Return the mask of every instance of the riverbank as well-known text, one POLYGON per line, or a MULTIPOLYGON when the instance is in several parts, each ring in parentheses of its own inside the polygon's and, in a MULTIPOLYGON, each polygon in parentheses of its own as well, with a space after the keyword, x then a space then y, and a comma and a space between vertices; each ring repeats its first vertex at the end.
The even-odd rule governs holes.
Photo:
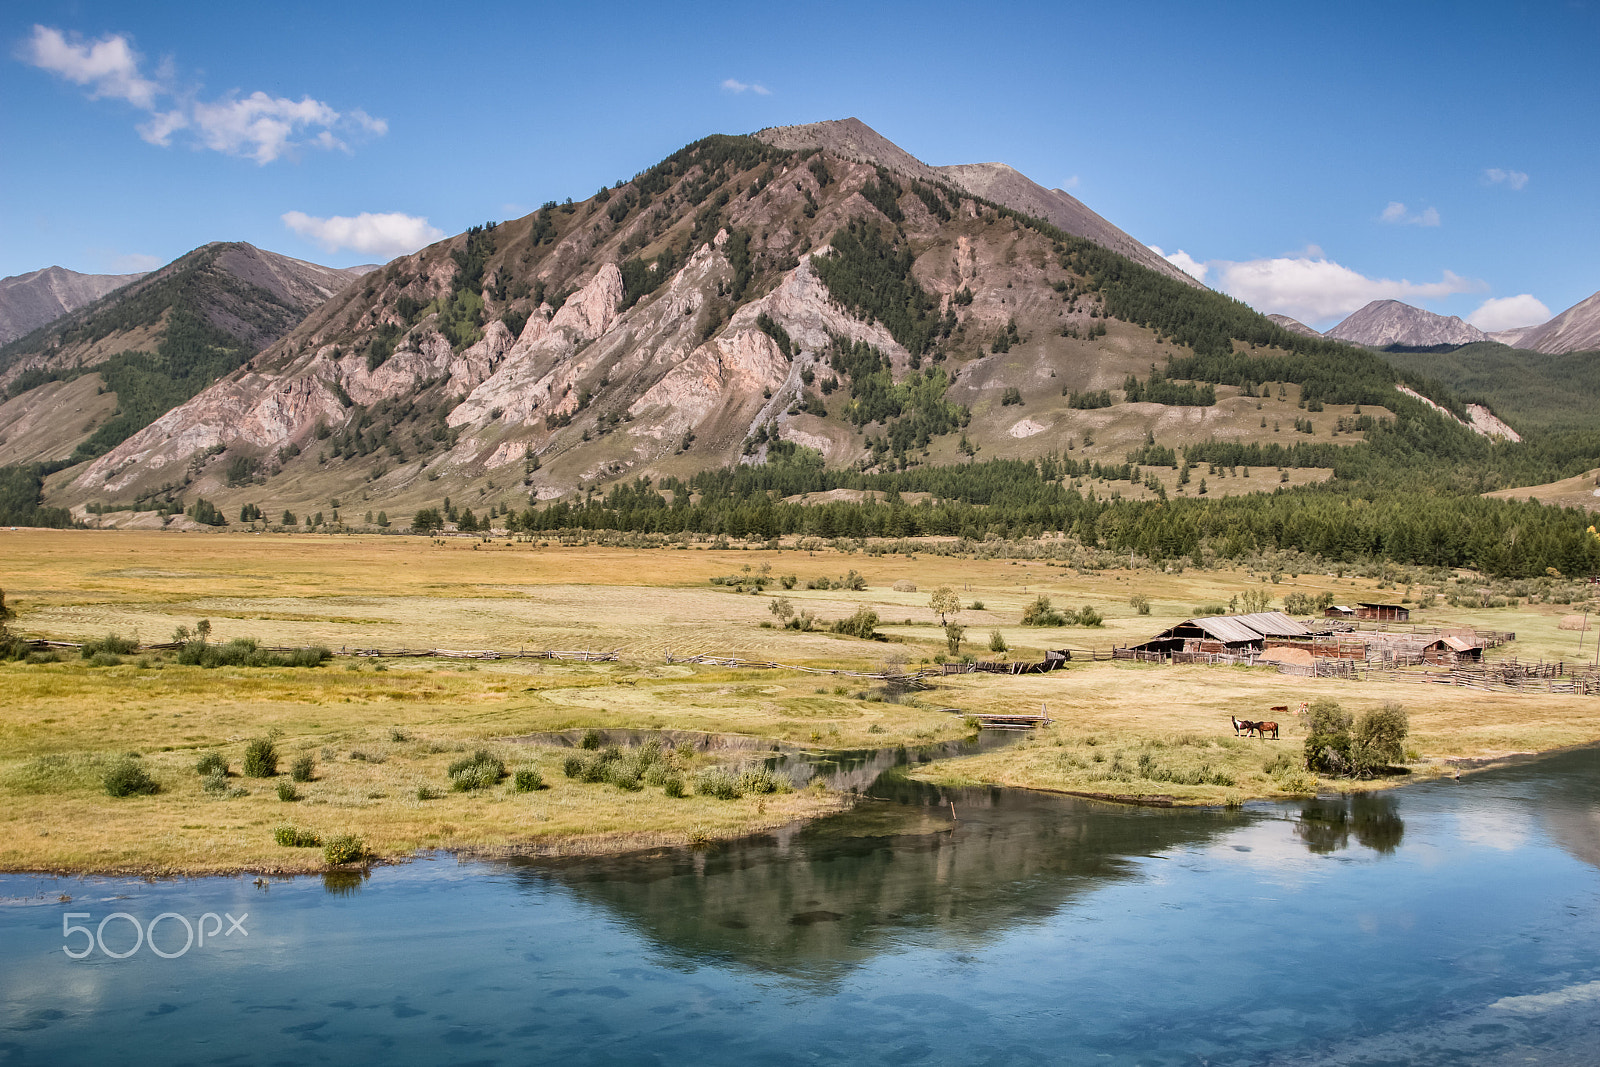
MULTIPOLYGON (((557 731, 693 731, 751 739, 750 745, 841 750, 923 745, 967 736, 966 714, 1049 714, 1057 724, 1003 751, 922 765, 915 774, 949 785, 981 783, 1180 804, 1215 804, 1372 784, 1308 783, 1293 762, 1304 740, 1291 714, 1278 741, 1234 738, 1228 717, 1268 718, 1271 708, 1329 697, 1356 714, 1393 700, 1411 713, 1411 779, 1444 772, 1446 761, 1550 750, 1600 740, 1598 702, 1565 696, 1486 693, 1449 686, 1295 678, 1267 668, 1168 666, 1085 660, 1046 675, 957 675, 934 678, 932 691, 897 692, 864 675, 930 664, 948 650, 928 597, 940 585, 957 591, 967 651, 1003 643, 1011 660, 1038 661, 1046 648, 1124 645, 1246 585, 1310 594, 1336 589, 1342 599, 1383 597, 1379 579, 1285 572, 1277 582, 1245 570, 1078 572, 1050 561, 873 555, 852 548, 640 550, 375 537, 16 531, 0 570, 17 633, 69 641, 119 634, 153 643, 209 619, 213 643, 247 637, 278 646, 585 649, 617 653, 605 662, 337 657, 320 667, 197 667, 142 653, 0 666, 0 870, 156 874, 315 871, 328 862, 321 849, 277 845, 280 826, 323 840, 353 834, 373 860, 399 860, 425 850, 611 851, 731 838, 838 811, 847 798, 806 789, 728 800, 693 794, 696 771, 752 764, 755 751, 685 752, 677 769, 692 795, 671 799, 659 783, 635 791, 567 778, 562 764, 572 749, 510 740, 557 731), (1021 611, 1040 594, 1105 616, 1101 627, 1021 627, 1021 611), (506 764, 507 779, 482 789, 453 791, 449 768, 482 748, 506 764), (121 759, 134 760, 160 787, 152 796, 108 797, 102 777, 121 759), (729 669, 667 662, 667 651, 778 661, 818 671, 729 669), (272 739, 281 758, 276 778, 244 777, 244 750, 255 739, 272 739), (878 615, 878 641, 824 631, 823 625, 864 610, 878 615), (820 621, 812 631, 783 629, 772 609, 780 596, 820 621), (218 753, 232 774, 219 782, 195 771, 206 754, 218 753), (768 576, 759 595, 735 592, 725 579, 768 576), (516 792, 515 771, 537 770, 546 788, 516 792), (291 763, 310 757, 310 781, 290 781, 291 763)), ((1579 636, 1558 630, 1563 605, 1428 613, 1425 625, 1463 623, 1519 633, 1507 654, 1552 659, 1579 636)))

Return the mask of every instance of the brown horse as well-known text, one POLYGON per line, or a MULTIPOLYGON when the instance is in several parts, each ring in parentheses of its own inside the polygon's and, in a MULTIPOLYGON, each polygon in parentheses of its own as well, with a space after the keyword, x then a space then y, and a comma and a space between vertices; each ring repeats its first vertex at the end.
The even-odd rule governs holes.
POLYGON ((1279 735, 1279 723, 1272 721, 1259 721, 1253 724, 1258 737, 1263 738, 1270 732, 1273 739, 1278 739, 1279 735))

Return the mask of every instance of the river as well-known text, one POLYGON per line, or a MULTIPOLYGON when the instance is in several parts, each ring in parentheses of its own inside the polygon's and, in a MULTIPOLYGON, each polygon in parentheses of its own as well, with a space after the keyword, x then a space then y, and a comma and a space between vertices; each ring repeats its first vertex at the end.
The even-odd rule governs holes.
POLYGON ((939 1064, 1595 1064, 1600 1046, 1600 749, 1583 749, 1381 794, 1250 805, 1234 811, 1135 808, 1012 790, 931 788, 894 773, 895 754, 841 757, 841 771, 871 785, 855 810, 789 831, 709 849, 556 861, 464 861, 443 854, 353 877, 152 881, 0 876, 0 1064, 202 1063, 939 1064))

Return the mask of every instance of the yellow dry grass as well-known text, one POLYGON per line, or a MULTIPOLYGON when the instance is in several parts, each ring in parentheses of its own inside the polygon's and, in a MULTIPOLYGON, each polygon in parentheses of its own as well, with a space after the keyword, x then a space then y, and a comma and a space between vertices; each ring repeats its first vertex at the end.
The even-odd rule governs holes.
MULTIPOLYGON (((505 741, 524 734, 595 727, 706 731, 829 748, 913 743, 960 736, 963 712, 1035 711, 1045 704, 1059 725, 1017 748, 924 771, 943 778, 1212 802, 1281 792, 1293 776, 1263 769, 1271 752, 1297 749, 1299 724, 1283 716, 1284 740, 1235 742, 1227 716, 1265 718, 1268 707, 1331 696, 1355 712, 1395 699, 1412 712, 1412 746, 1429 758, 1488 758, 1600 739, 1600 711, 1590 699, 1489 694, 1434 686, 1299 680, 1261 669, 1152 667, 1075 661, 1070 670, 1046 676, 956 676, 904 703, 886 703, 868 681, 840 676, 666 665, 663 652, 710 652, 819 668, 874 669, 893 657, 917 666, 945 649, 927 599, 940 584, 960 592, 969 649, 985 656, 990 632, 998 629, 1017 658, 1037 658, 1045 648, 1125 645, 1268 579, 1237 570, 1081 573, 1045 562, 807 551, 573 549, 403 537, 0 530, 0 581, 24 634, 70 640, 116 632, 154 642, 208 617, 216 638, 343 647, 619 649, 617 663, 532 661, 341 660, 316 669, 214 669, 155 664, 94 667, 82 661, 0 666, 0 869, 179 871, 318 868, 320 852, 275 846, 271 830, 285 822, 326 835, 356 832, 378 856, 399 857, 421 847, 540 850, 614 849, 736 834, 833 809, 838 800, 807 791, 731 802, 573 783, 559 772, 561 749, 505 741), (249 794, 221 800, 205 792, 193 767, 201 753, 220 751, 237 772, 246 742, 271 733, 287 760, 310 752, 319 768, 298 802, 279 801, 273 781, 229 780, 249 794), (535 793, 448 793, 447 764, 484 745, 511 764, 539 766, 551 788, 535 793), (761 627, 775 594, 824 619, 843 618, 863 604, 878 612, 888 643, 761 627), (155 797, 112 799, 99 786, 105 761, 132 750, 164 786, 155 797), (1107 617, 1104 627, 1037 630, 1017 625, 1023 606, 1042 592, 1060 608, 1093 606, 1107 617), (738 595, 708 579, 762 567, 799 578, 795 590, 738 595), (1100 765, 1120 753, 1125 766, 1148 754, 1157 778, 1107 779, 1100 765), (862 592, 804 590, 803 585, 855 569, 867 580, 862 592), (1201 766, 1233 777, 1234 786, 1173 783, 1201 766), (1152 598, 1148 617, 1129 606, 1135 592, 1152 598), (420 801, 421 786, 445 795, 420 801)), ((1558 629, 1565 606, 1419 613, 1419 622, 1517 630, 1511 653, 1526 659, 1572 657, 1578 635, 1558 629)), ((1367 579, 1285 573, 1270 593, 1333 591, 1339 600, 1396 598, 1367 579)))

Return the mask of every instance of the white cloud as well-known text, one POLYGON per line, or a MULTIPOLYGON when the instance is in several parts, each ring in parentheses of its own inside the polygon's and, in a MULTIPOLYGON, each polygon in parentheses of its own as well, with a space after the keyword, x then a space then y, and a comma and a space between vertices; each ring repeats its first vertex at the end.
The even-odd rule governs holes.
POLYGON ((744 83, 732 78, 723 80, 720 87, 724 90, 736 94, 741 94, 748 91, 762 96, 770 95, 771 91, 759 83, 744 83))
POLYGON ((336 216, 324 218, 314 217, 298 211, 291 211, 281 216, 284 223, 292 230, 330 252, 346 249, 387 259, 415 251, 444 237, 443 231, 429 224, 425 217, 409 216, 402 213, 362 213, 354 217, 336 216))
POLYGON ((1160 247, 1151 245, 1151 250, 1164 259, 1197 280, 1203 282, 1210 268, 1207 264, 1197 260, 1181 249, 1169 254, 1165 253, 1160 247))
POLYGON ((1526 326, 1542 324, 1553 316, 1549 308, 1531 294, 1521 294, 1514 296, 1488 299, 1466 318, 1467 322, 1486 332, 1492 332, 1526 326))
POLYGON ((23 60, 80 85, 91 86, 90 98, 106 97, 124 100, 146 110, 153 109, 155 100, 162 91, 157 83, 144 77, 139 70, 139 58, 125 37, 115 34, 87 44, 75 36, 70 40, 57 29, 35 24, 31 38, 23 49, 23 60))
POLYGON ((1080 184, 1080 176, 1074 175, 1064 181, 1062 185, 1057 187, 1061 191, 1065 191, 1078 188, 1080 184))
POLYGON ((1414 303, 1487 288, 1484 283, 1444 270, 1440 281, 1423 283, 1366 276, 1325 257, 1321 249, 1313 245, 1302 252, 1286 256, 1239 262, 1214 260, 1197 263, 1183 252, 1164 257, 1195 277, 1212 276, 1212 286, 1247 303, 1260 312, 1285 314, 1312 325, 1343 317, 1375 299, 1396 299, 1414 303), (1197 273, 1177 260, 1180 255, 1196 265, 1197 273))
POLYGON ((241 97, 237 90, 209 102, 179 95, 169 88, 170 75, 154 80, 140 73, 140 58, 122 34, 86 44, 53 28, 37 25, 22 54, 25 61, 81 85, 89 86, 91 99, 110 97, 127 101, 151 116, 135 126, 142 139, 155 146, 170 147, 176 134, 188 131, 198 146, 267 164, 301 147, 349 151, 347 137, 353 135, 384 136, 388 124, 358 108, 343 113, 306 95, 298 101, 258 91, 241 97))
POLYGON ((1414 225, 1426 227, 1438 227, 1441 223, 1441 218, 1436 208, 1429 207, 1418 213, 1409 212, 1406 205, 1400 202, 1390 202, 1380 214, 1380 219, 1386 223, 1414 225))
POLYGON ((1521 191, 1527 185, 1529 178, 1528 173, 1497 168, 1487 168, 1484 173, 1484 177, 1489 184, 1503 184, 1513 190, 1521 191))

